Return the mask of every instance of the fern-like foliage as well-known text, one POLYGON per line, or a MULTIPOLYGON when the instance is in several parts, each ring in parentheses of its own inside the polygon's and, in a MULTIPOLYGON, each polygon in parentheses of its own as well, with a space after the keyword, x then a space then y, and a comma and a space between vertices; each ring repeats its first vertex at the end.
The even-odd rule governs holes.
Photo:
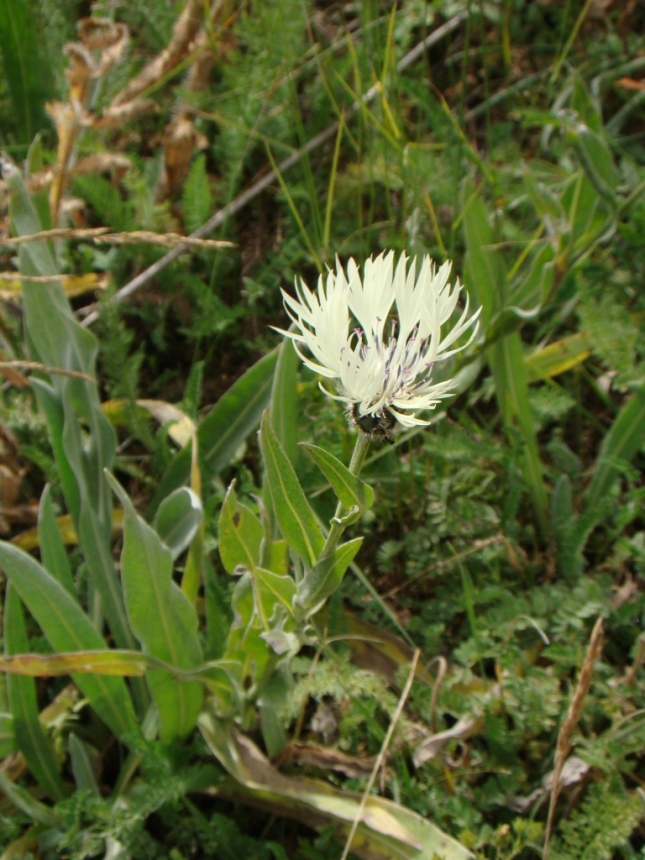
POLYGON ((608 783, 592 785, 584 802, 560 828, 560 836, 552 845, 549 856, 554 860, 610 860, 617 855, 613 852, 627 842, 642 816, 643 808, 641 799, 636 795, 630 795, 626 792, 620 779, 613 779, 608 783))
POLYGON ((212 201, 208 177, 206 170, 206 160, 204 155, 200 154, 192 164, 183 190, 182 205, 185 229, 187 233, 192 233, 207 220, 211 212, 212 201))

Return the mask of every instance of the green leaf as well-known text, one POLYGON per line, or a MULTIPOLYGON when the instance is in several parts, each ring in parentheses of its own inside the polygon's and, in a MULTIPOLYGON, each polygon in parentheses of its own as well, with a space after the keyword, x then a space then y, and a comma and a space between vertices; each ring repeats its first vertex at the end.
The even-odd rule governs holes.
MULTIPOLYGON (((53 649, 60 652, 71 651, 106 650, 106 643, 76 601, 54 577, 25 552, 5 542, 0 542, 0 566, 37 622, 53 649)), ((129 692, 122 678, 81 675, 72 675, 74 681, 98 715, 120 739, 139 734, 139 729, 135 719, 129 692)))
MULTIPOLYGON (((533 419, 529 404, 527 380, 522 345, 519 334, 515 332, 502 337, 487 348, 486 353, 494 378, 496 395, 508 437, 517 450, 539 524, 544 531, 547 524, 547 500, 533 419)), ((485 333, 493 319, 505 309, 504 299, 507 288, 507 277, 501 256, 496 247, 484 204, 469 183, 465 183, 464 190, 467 201, 464 217, 464 226, 467 249, 465 264, 465 282, 475 291, 483 309, 482 320, 485 333)))
POLYGON ((625 462, 630 462, 642 448, 644 443, 645 411, 645 384, 636 391, 634 395, 620 411, 609 431, 604 437, 592 479, 586 494, 585 507, 591 511, 598 509, 600 502, 609 492, 614 482, 621 473, 620 465, 625 462))
POLYGON ((319 830, 332 825, 338 838, 344 841, 354 821, 360 819, 351 851, 363 858, 388 858, 396 860, 468 860, 474 856, 465 848, 425 818, 391 801, 375 796, 368 796, 363 804, 362 794, 341 791, 320 781, 285 776, 276 769, 252 742, 229 724, 204 711, 199 720, 199 727, 212 752, 232 777, 217 786, 218 795, 235 802, 250 803, 259 802, 275 814, 306 821, 308 825, 319 830))
POLYGON ((616 189, 620 181, 620 175, 614 163, 611 151, 601 136, 583 124, 577 124, 572 133, 574 145, 587 176, 599 194, 613 206, 617 203, 616 189))
POLYGON ((74 598, 77 594, 65 546, 59 529, 51 499, 51 489, 48 484, 44 489, 40 502, 38 520, 38 529, 39 547, 43 565, 61 584, 74 598))
MULTIPOLYGON (((4 84, 11 100, 11 109, 4 108, 5 118, 9 117, 13 125, 18 143, 26 147, 38 132, 50 125, 45 113, 45 103, 55 97, 54 78, 49 62, 42 35, 39 31, 32 3, 25 1, 16 3, 12 0, 0 0, 0 56, 2 60, 4 84)), ((9 140, 4 136, 3 145, 7 147, 9 140)))
POLYGON ((295 550, 302 559, 307 567, 312 567, 322 551, 324 542, 316 517, 305 496, 292 465, 282 448, 272 428, 266 412, 262 419, 260 435, 260 441, 268 485, 271 493, 275 515, 282 534, 291 548, 295 550))
POLYGON ((189 546, 203 519, 203 514, 201 502, 197 495, 191 489, 183 487, 178 489, 165 499, 158 509, 154 522, 154 527, 158 535, 169 550, 174 560, 189 546))
POLYGON ((35 799, 30 791, 10 780, 4 772, 0 769, 0 789, 5 796, 33 822, 37 822, 47 827, 62 830, 65 826, 63 817, 54 812, 50 807, 35 799))
POLYGON ((229 631, 225 655, 226 659, 240 662, 244 668, 244 681, 250 680, 255 683, 261 678, 271 657, 271 651, 260 634, 269 630, 268 623, 265 627, 262 623, 256 603, 254 584, 251 574, 246 571, 240 575, 233 591, 232 604, 234 619, 229 631))
POLYGON ((363 538, 356 538, 346 543, 341 545, 335 550, 334 555, 322 559, 307 573, 298 587, 297 601, 308 616, 318 611, 330 595, 337 590, 348 567, 352 562, 362 543, 363 538))
POLYGON ((296 444, 298 421, 297 386, 299 360, 291 339, 285 337, 280 345, 271 394, 271 404, 270 413, 272 426, 284 450, 294 467, 297 461, 298 449, 296 444))
POLYGON ((370 486, 351 473, 347 467, 332 454, 319 447, 309 443, 299 443, 305 449, 322 471, 334 490, 338 498, 346 509, 358 506, 361 511, 371 508, 374 498, 374 491, 370 486))
MULTIPOLYGON (((145 652, 175 667, 189 669, 197 667, 203 660, 198 634, 198 621, 195 608, 172 579, 173 565, 172 555, 156 533, 136 512, 127 494, 113 477, 108 476, 109 483, 124 507, 124 544, 121 559, 121 569, 126 607, 132 630, 145 652)), ((168 671, 160 670, 146 675, 159 715, 161 739, 165 744, 184 737, 194 728, 203 698, 203 688, 197 683, 179 684, 168 671)))
MULTIPOLYGON (((67 794, 59 769, 40 722, 35 682, 32 678, 8 675, 6 683, 13 720, 13 726, 17 746, 23 754, 32 773, 47 794, 55 800, 62 800, 67 794)), ((15 589, 10 583, 7 588, 4 611, 4 630, 5 654, 10 655, 29 650, 28 639, 20 599, 15 589)))
POLYGON ((204 154, 200 154, 196 158, 191 167, 185 182, 182 197, 182 208, 186 233, 192 233, 205 223, 212 213, 211 195, 208 175, 206 169, 206 160, 204 154))
POLYGON ((261 602, 262 601, 266 617, 270 619, 273 613, 276 604, 283 606, 287 611, 289 615, 293 615, 293 600, 296 595, 296 584, 290 576, 281 576, 269 570, 258 567, 254 570, 253 575, 256 581, 261 602))
POLYGON ((0 713, 0 759, 4 759, 18 750, 14 728, 14 719, 12 715, 7 713, 0 713))
POLYGON ((99 755, 96 751, 92 754, 89 747, 72 732, 69 736, 68 744, 69 748, 71 768, 77 792, 88 792, 97 797, 101 796, 100 790, 96 780, 95 771, 96 759, 99 755))
MULTIPOLYGON (((278 354, 277 349, 248 369, 220 399, 208 415, 203 419, 198 428, 198 443, 200 456, 211 471, 218 473, 229 464, 240 445, 256 428, 263 412, 269 402, 274 372, 278 354)), ((149 510, 154 513, 164 498, 188 481, 191 467, 191 451, 189 446, 177 454, 162 477, 149 510)))
POLYGON ((577 332, 540 349, 524 358, 524 363, 528 381, 533 382, 539 380, 551 378, 579 365, 591 355, 591 346, 588 336, 583 332, 577 332))
POLYGON ((260 555, 261 545, 264 538, 264 530, 261 523, 248 507, 237 501, 233 481, 228 489, 218 522, 219 550, 223 565, 229 574, 235 574, 241 568, 252 570, 260 561, 260 555))
MULTIPOLYGON (((111 498, 102 470, 111 466, 116 450, 116 439, 113 429, 101 409, 97 385, 94 379, 98 349, 96 338, 76 321, 57 275, 56 259, 48 242, 22 243, 19 248, 20 271, 28 275, 51 276, 51 281, 43 283, 26 280, 22 287, 25 327, 31 354, 47 366, 86 375, 91 379, 52 373, 50 384, 34 379, 34 388, 39 404, 48 421, 50 435, 67 505, 72 516, 93 583, 100 595, 107 620, 116 641, 121 647, 132 647, 134 643, 128 625, 120 587, 112 558, 110 541, 112 519, 111 498)), ((15 231, 20 236, 38 232, 43 226, 18 170, 12 167, 6 172, 10 195, 10 214, 15 231)))

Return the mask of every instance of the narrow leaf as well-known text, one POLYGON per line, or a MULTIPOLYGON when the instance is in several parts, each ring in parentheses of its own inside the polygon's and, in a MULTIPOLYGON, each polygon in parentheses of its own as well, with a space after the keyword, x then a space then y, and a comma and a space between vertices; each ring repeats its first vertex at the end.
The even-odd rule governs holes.
POLYGON ((374 498, 374 491, 370 486, 351 473, 347 467, 332 454, 317 446, 307 443, 299 443, 305 449, 319 467, 333 488, 337 496, 345 508, 351 508, 357 505, 362 511, 371 508, 374 498))
POLYGON ((318 611, 330 595, 337 590, 348 567, 352 562, 362 543, 363 538, 356 538, 336 548, 334 555, 324 558, 307 573, 298 587, 297 602, 308 615, 313 614, 318 611))
MULTIPOLYGON (((172 666, 188 669, 198 666, 203 661, 198 634, 198 621, 195 608, 172 579, 173 565, 171 553, 156 533, 136 512, 127 494, 113 477, 108 476, 109 483, 122 504, 125 512, 124 529, 124 545, 121 558, 121 569, 126 607, 132 630, 145 652, 172 666)), ((203 700, 203 690, 200 684, 178 684, 169 672, 159 671, 148 674, 147 679, 159 713, 161 739, 166 743, 186 736, 194 727, 203 700)))
POLYGON ((14 719, 12 715, 7 713, 0 713, 0 759, 3 759, 18 750, 14 728, 14 719))
POLYGON ((98 758, 98 754, 95 750, 93 757, 89 746, 79 739, 75 733, 70 733, 68 742, 71 767, 77 792, 83 791, 89 792, 97 797, 101 796, 100 790, 94 772, 94 759, 98 758))
POLYGON ((261 422, 260 440, 267 479, 272 498, 275 515, 282 534, 292 549, 298 553, 307 567, 312 567, 322 551, 324 540, 315 515, 308 502, 301 487, 292 465, 283 450, 272 428, 266 412, 261 422))
POLYGON ((35 799, 31 792, 11 780, 4 771, 0 769, 0 789, 5 796, 32 821, 37 822, 47 827, 62 830, 65 826, 63 817, 54 812, 52 808, 35 799))
MULTIPOLYGON (((0 0, 0 56, 2 60, 4 85, 11 100, 11 108, 6 110, 19 144, 26 147, 37 133, 49 126, 44 109, 45 103, 54 96, 54 77, 36 20, 29 3, 10 0, 0 0)), ((8 146, 6 137, 2 145, 8 146)))
POLYGON ((299 360, 290 338, 283 338, 279 350, 271 394, 271 424, 285 452, 295 467, 298 454, 296 439, 298 421, 297 400, 297 385, 299 360))
POLYGON ((229 574, 235 574, 241 568, 252 570, 260 561, 260 551, 264 533, 263 526, 249 508, 237 501, 233 482, 228 489, 218 522, 219 550, 223 565, 229 574))
MULTIPOLYGON (((258 425, 263 411, 269 403, 274 371, 278 355, 277 350, 261 359, 244 373, 220 399, 211 411, 201 422, 198 429, 198 439, 200 455, 211 471, 218 473, 227 466, 242 443, 258 425)), ((191 453, 188 446, 177 454, 162 477, 150 509, 154 513, 163 499, 175 489, 188 481, 191 467, 191 453)))
POLYGON ((73 579, 66 550, 55 515, 51 497, 51 489, 48 484, 43 492, 39 506, 38 529, 38 539, 43 565, 61 584, 72 596, 76 597, 76 589, 73 579))
POLYGON ((163 501, 158 510, 154 522, 154 527, 160 538, 170 551, 173 559, 177 558, 190 544, 203 520, 203 513, 200 499, 191 489, 184 487, 173 492, 163 501))
POLYGON ((302 778, 286 777, 275 768, 253 743, 230 725, 207 713, 200 715, 199 727, 211 750, 232 778, 219 785, 217 791, 219 795, 233 801, 251 803, 255 800, 278 815, 294 818, 320 830, 330 825, 343 842, 356 818, 360 819, 351 851, 363 858, 387 857, 396 860, 411 858, 415 860, 468 860, 473 854, 425 818, 389 800, 374 796, 368 797, 364 803, 361 794, 341 791, 325 783, 302 778))
MULTIPOLYGON (((9 675, 7 679, 7 689, 13 720, 13 727, 18 747, 23 754, 32 773, 45 791, 55 800, 62 800, 67 794, 59 769, 40 722, 35 682, 30 678, 9 675)), ((5 653, 9 655, 28 650, 28 641, 20 599, 14 587, 10 584, 7 589, 4 612, 4 629, 5 653)))
POLYGON ((551 378, 577 366, 587 359, 591 354, 591 347, 588 336, 583 332, 577 332, 551 344, 525 357, 524 361, 528 382, 551 378))
POLYGON ((620 411, 608 433, 604 437, 592 480, 587 492, 586 507, 590 510, 597 509, 601 499, 607 495, 612 485, 620 473, 620 463, 629 462, 643 446, 644 441, 643 428, 645 424, 645 385, 642 385, 620 411))
POLYGON ((67 675, 85 673, 101 675, 124 676, 141 676, 151 670, 166 667, 160 661, 136 651, 114 650, 63 652, 51 655, 27 653, 14 654, 0 659, 0 670, 11 674, 38 677, 67 675))
MULTIPOLYGON (((0 542, 0 566, 37 622, 54 651, 69 651, 106 650, 106 644, 88 617, 65 588, 37 562, 21 550, 7 543, 0 542)), ((73 679, 98 715, 118 737, 138 734, 139 730, 135 718, 129 693, 123 679, 85 675, 72 675, 73 679)))

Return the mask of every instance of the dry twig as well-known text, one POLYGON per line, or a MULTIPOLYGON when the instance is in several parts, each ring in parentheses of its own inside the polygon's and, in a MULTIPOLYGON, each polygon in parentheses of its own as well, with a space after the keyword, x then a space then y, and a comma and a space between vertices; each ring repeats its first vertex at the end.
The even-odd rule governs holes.
MULTIPOLYGON (((277 179, 278 175, 286 172, 301 161, 305 156, 318 148, 337 134, 341 120, 335 122, 307 142, 307 144, 282 161, 276 170, 271 170, 215 214, 199 228, 191 234, 191 238, 200 238, 214 231, 242 209, 277 179)), ((456 15, 435 30, 403 57, 397 65, 397 72, 402 72, 420 58, 426 50, 454 31, 467 17, 467 12, 456 15)), ((155 277, 182 254, 182 247, 178 245, 161 259, 140 273, 127 284, 115 293, 110 301, 122 301, 155 277)), ((368 104, 382 91, 381 83, 377 83, 368 90, 359 101, 354 103, 349 110, 349 114, 358 113, 363 105, 368 104)), ((82 325, 88 327, 98 319, 100 313, 95 309, 83 320, 82 325)))
POLYGON ((571 737, 580 717, 585 699, 591 684, 593 670, 602 650, 603 619, 599 617, 594 626, 575 690, 566 716, 558 734, 554 764, 553 780, 546 827, 546 832, 542 860, 547 860, 548 856, 549 843, 560 785, 563 767, 571 749, 571 737))
POLYGON ((389 727, 362 796, 358 811, 350 829, 341 859, 346 860, 359 824, 364 812, 366 803, 378 773, 384 761, 397 723, 411 689, 415 677, 417 664, 420 656, 420 650, 416 649, 413 657, 408 677, 389 727))

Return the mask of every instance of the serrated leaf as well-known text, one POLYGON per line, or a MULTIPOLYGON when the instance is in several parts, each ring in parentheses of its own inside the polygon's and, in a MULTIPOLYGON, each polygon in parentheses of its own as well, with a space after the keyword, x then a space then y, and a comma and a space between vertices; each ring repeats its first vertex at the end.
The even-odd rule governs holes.
POLYGON ((184 184, 182 199, 182 207, 185 226, 187 233, 192 233, 206 222, 212 213, 212 204, 209 178, 206 169, 206 159, 203 153, 197 156, 190 168, 188 176, 184 184))

